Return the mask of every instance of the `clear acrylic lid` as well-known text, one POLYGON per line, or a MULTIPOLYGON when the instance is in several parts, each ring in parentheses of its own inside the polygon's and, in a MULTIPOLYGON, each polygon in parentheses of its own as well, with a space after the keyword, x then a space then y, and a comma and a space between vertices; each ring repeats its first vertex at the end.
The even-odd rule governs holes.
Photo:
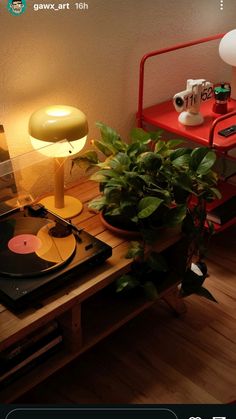
POLYGON ((58 154, 58 150, 66 145, 69 157, 73 146, 66 140, 64 140, 44 146, 35 150, 30 151, 12 158, 9 158, 9 154, 7 149, 1 147, 1 140, 0 143, 0 216, 12 211, 17 208, 20 208, 33 202, 34 198, 31 194, 24 190, 17 188, 14 174, 19 171, 23 170, 25 168, 44 161, 58 154))

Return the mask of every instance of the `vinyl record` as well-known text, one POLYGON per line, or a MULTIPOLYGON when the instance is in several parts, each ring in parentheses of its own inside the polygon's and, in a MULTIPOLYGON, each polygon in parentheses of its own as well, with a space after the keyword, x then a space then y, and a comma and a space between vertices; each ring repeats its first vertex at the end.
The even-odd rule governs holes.
POLYGON ((66 237, 58 238, 50 235, 50 230, 55 224, 54 222, 41 218, 28 217, 24 218, 13 218, 0 222, 0 273, 12 277, 20 277, 37 276, 58 268, 68 262, 74 253, 76 246, 76 241, 74 235, 70 234, 66 237))

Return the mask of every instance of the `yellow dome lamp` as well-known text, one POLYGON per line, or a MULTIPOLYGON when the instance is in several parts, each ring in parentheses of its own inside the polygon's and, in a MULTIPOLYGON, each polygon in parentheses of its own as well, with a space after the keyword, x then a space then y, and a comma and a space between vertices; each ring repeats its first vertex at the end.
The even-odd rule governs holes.
POLYGON ((67 158, 80 152, 84 146, 86 142, 88 131, 88 126, 85 114, 75 107, 60 105, 55 105, 42 108, 34 112, 31 116, 29 122, 29 132, 31 141, 33 148, 48 157, 53 157, 55 168, 54 191, 54 196, 49 196, 44 198, 40 201, 47 209, 64 218, 69 219, 79 214, 82 210, 82 203, 76 198, 68 195, 64 195, 64 164, 67 158))

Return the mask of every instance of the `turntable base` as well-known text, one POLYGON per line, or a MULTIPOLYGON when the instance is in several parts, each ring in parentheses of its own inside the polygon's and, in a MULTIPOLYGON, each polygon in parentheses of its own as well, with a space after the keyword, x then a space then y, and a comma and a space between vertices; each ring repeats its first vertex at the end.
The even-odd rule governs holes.
MULTIPOLYGON (((56 353, 45 359, 7 386, 0 385, 0 402, 10 403, 60 369, 79 355, 93 346, 102 339, 139 314, 153 303, 138 295, 125 299, 117 296, 112 287, 114 282, 121 274, 130 271, 131 260, 125 258, 129 243, 122 238, 114 235, 109 231, 104 229, 99 216, 88 212, 85 207, 83 213, 73 221, 97 238, 112 246, 112 256, 104 263, 80 275, 74 274, 74 280, 66 286, 55 291, 52 295, 43 297, 38 303, 36 307, 32 307, 19 314, 13 313, 0 304, 0 353, 13 345, 17 345, 31 333, 36 333, 40 328, 45 327, 55 320, 60 324, 63 336, 63 347, 56 353)), ((160 290, 160 295, 176 312, 181 313, 185 310, 184 304, 178 296, 177 284, 179 283, 179 277, 160 290)), ((157 241, 157 250, 162 251, 180 245, 180 234, 172 231, 162 232, 157 241)), ((89 201, 99 194, 98 186, 90 181, 86 181, 77 188, 70 189, 70 193, 83 197, 84 201, 89 201)))

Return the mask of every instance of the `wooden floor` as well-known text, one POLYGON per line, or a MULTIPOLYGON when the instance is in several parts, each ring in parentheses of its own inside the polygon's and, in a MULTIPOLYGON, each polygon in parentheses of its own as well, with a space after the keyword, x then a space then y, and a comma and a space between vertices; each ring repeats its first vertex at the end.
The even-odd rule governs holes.
POLYGON ((199 297, 193 296, 186 298, 188 312, 180 318, 174 317, 165 304, 160 301, 149 309, 91 350, 20 399, 20 403, 128 403, 152 403, 159 404, 182 403, 227 403, 236 399, 236 243, 236 226, 214 237, 208 259, 208 265, 210 276, 206 281, 207 288, 212 292, 219 303, 215 304, 199 297))

